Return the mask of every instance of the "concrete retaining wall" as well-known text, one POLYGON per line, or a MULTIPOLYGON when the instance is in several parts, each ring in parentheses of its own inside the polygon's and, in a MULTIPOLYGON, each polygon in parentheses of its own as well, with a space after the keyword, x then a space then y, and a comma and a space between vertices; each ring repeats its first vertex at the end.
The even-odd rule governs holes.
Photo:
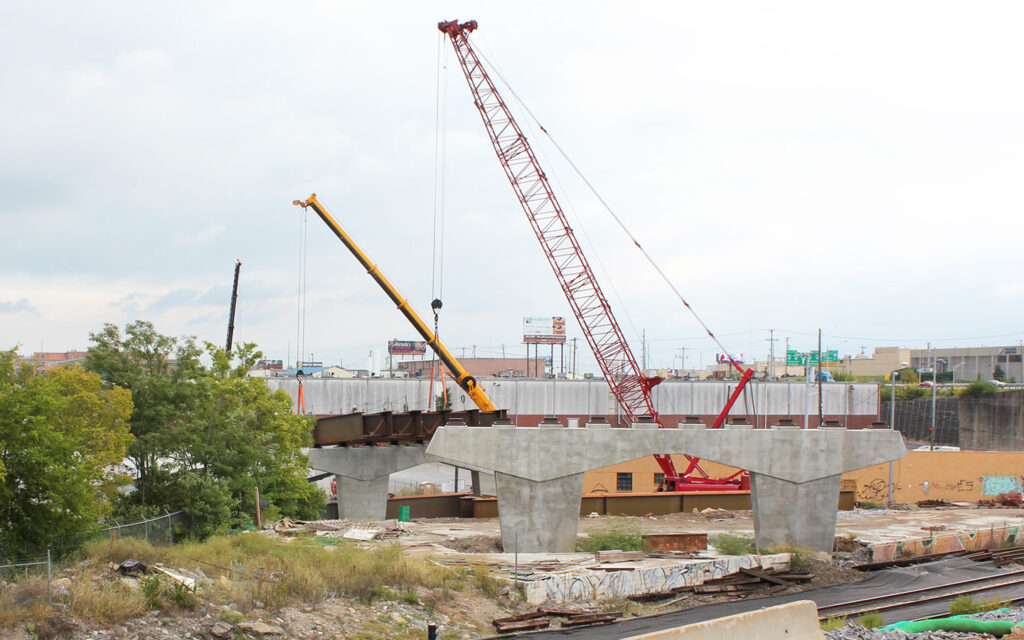
POLYGON ((539 575, 533 580, 521 582, 528 604, 535 605, 546 602, 559 603, 600 600, 619 600, 634 595, 663 592, 679 587, 697 585, 709 580, 737 572, 741 568, 769 568, 786 569, 789 564, 789 553, 768 555, 735 556, 707 559, 656 562, 648 560, 632 569, 610 571, 583 569, 567 573, 539 575))
POLYGON ((980 451, 1024 451, 1024 390, 1012 390, 978 396, 963 396, 959 399, 960 441, 959 446, 963 449, 970 449, 980 451))

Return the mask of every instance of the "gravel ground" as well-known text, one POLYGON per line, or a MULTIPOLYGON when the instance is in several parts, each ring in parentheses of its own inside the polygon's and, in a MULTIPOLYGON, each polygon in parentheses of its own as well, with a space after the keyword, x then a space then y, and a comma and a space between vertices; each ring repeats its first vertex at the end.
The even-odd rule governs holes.
MULTIPOLYGON (((826 640, 977 640, 996 637, 992 635, 974 632, 935 631, 920 633, 905 633, 901 631, 891 631, 869 630, 853 622, 848 622, 845 626, 825 633, 826 640)), ((970 617, 980 620, 1009 620, 1024 623, 1024 608, 1013 608, 1003 611, 989 612, 975 615, 970 617)))

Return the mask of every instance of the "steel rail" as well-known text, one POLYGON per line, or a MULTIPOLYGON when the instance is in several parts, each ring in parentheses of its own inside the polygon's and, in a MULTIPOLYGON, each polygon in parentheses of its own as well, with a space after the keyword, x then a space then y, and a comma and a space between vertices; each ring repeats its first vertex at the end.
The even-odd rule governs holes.
POLYGON ((835 616, 837 611, 847 615, 905 607, 967 594, 978 593, 1006 587, 1024 584, 1024 569, 998 575, 961 581, 857 600, 818 607, 819 619, 824 620, 835 616), (868 603, 878 603, 914 595, 950 589, 955 589, 952 591, 922 598, 901 601, 888 604, 864 606, 868 603), (1013 576, 1022 576, 1013 580, 1003 581, 993 584, 982 584, 1013 576), (975 588, 955 590, 956 587, 961 587, 967 585, 979 585, 975 588), (830 615, 821 615, 827 611, 830 615))

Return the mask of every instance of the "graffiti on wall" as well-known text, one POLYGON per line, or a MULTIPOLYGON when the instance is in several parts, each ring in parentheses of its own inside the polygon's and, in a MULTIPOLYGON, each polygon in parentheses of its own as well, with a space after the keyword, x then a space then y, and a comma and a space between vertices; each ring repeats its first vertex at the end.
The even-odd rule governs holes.
POLYGON ((1009 475, 1004 476, 986 475, 981 478, 982 486, 982 496, 998 496, 1004 494, 1017 494, 1024 493, 1024 477, 1009 475))
POLYGON ((678 587, 700 584, 706 580, 722 577, 736 572, 741 568, 783 568, 789 565, 789 553, 777 555, 729 557, 700 561, 685 561, 667 566, 616 571, 582 569, 571 573, 546 576, 542 579, 523 583, 528 604, 539 604, 543 602, 569 602, 585 600, 620 599, 633 595, 668 591, 678 587))
POLYGON ((888 482, 880 478, 876 478, 870 482, 863 484, 859 489, 857 493, 859 501, 884 501, 888 500, 888 482))
POLYGON ((1019 544, 1022 538, 1021 527, 1006 527, 976 530, 967 532, 934 534, 930 538, 914 539, 892 542, 870 544, 871 562, 887 562, 898 559, 923 555, 964 551, 975 551, 1019 544))

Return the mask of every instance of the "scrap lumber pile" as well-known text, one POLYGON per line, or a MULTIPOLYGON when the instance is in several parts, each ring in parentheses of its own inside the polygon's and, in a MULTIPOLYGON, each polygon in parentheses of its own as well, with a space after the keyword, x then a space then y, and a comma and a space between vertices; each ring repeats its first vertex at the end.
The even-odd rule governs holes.
POLYGON ((603 624, 614 621, 623 615, 619 612, 603 612, 592 609, 564 609, 549 607, 540 607, 535 611, 508 617, 495 619, 491 622, 499 633, 545 628, 551 625, 551 617, 562 617, 561 627, 572 627, 595 624, 603 624))
POLYGON ((991 560, 996 567, 1000 567, 1010 564, 1024 564, 1024 547, 1016 547, 1012 548, 988 550, 966 554, 966 557, 975 561, 982 561, 991 560))
MULTIPOLYGON (((813 580, 813 574, 799 571, 749 568, 741 568, 740 570, 722 577, 707 580, 700 584, 677 587, 668 591, 629 596, 629 599, 638 602, 658 600, 682 594, 711 594, 744 596, 749 593, 770 585, 768 593, 775 593, 795 584, 813 580)), ((684 596, 662 606, 667 606, 688 596, 684 596)))

